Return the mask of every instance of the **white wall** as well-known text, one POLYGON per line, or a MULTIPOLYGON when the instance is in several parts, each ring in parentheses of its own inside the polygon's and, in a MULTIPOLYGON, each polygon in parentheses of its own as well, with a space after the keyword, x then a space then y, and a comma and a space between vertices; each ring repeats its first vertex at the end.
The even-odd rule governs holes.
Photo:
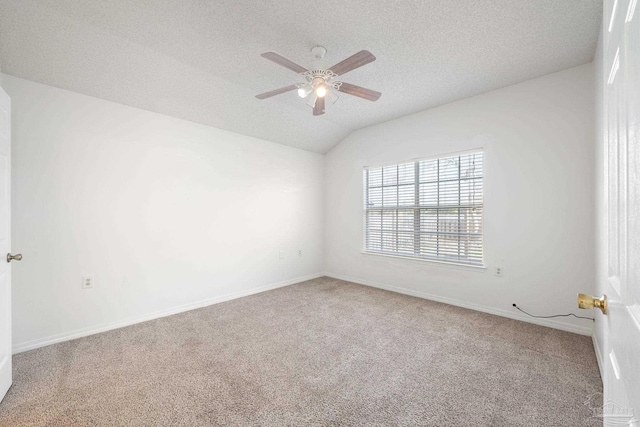
POLYGON ((13 101, 13 251, 23 253, 25 260, 13 266, 13 310, 14 352, 243 294, 276 284, 292 283, 323 271, 323 156, 54 88, 5 75, 3 85, 13 101), (81 290, 82 275, 92 275, 97 283, 94 289, 81 290))
POLYGON ((590 335, 593 322, 568 318, 540 321, 521 316, 512 306, 514 302, 532 313, 543 315, 577 312, 576 293, 594 291, 593 185, 594 163, 593 96, 593 65, 587 64, 354 132, 326 155, 325 170, 325 248, 326 269, 329 275, 395 290, 590 335), (485 149, 485 263, 488 268, 484 271, 420 261, 410 261, 361 253, 362 245, 362 167, 385 164, 479 147, 485 149), (498 263, 504 267, 504 277, 496 277, 492 271, 498 263))
POLYGON ((0 50, 0 88, 4 86, 3 85, 2 82, 3 82, 2 65, 2 53, 0 50))
MULTIPOLYGON (((331 275, 517 318, 512 302, 539 314, 576 312, 575 292, 594 292, 593 183, 594 176, 593 123, 593 67, 588 64, 354 132, 324 158, 315 154, 2 75, 3 86, 13 102, 13 249, 26 257, 13 268, 14 351, 19 351, 202 305, 319 275, 323 268, 331 275), (486 271, 362 254, 362 166, 400 161, 480 147, 486 151, 485 235, 486 271), (96 289, 80 289, 82 275, 93 275, 96 289), (493 276, 493 267, 500 262, 505 270, 504 278, 493 276)), ((592 323, 568 318, 538 323, 588 334, 592 323)))

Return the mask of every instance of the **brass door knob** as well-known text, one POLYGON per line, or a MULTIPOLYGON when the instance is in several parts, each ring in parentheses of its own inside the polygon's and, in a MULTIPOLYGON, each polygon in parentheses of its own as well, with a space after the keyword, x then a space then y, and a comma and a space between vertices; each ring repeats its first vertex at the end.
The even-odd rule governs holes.
POLYGON ((19 254, 13 255, 10 253, 8 253, 6 258, 8 263, 12 261, 12 260, 21 261, 22 259, 22 254, 19 254))
POLYGON ((607 300, 607 296, 603 295, 598 298, 585 294, 578 294, 578 307, 581 309, 588 309, 599 308, 605 316, 608 312, 607 300))

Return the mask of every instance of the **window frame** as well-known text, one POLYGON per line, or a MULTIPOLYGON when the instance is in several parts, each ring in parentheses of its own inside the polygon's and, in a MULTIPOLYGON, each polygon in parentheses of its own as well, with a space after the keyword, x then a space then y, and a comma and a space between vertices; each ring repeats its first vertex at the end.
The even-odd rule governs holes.
MULTIPOLYGON (((439 154, 402 161, 398 161, 381 164, 367 165, 362 168, 363 191, 362 208, 362 225, 363 235, 361 253, 365 255, 370 255, 401 259, 401 260, 441 264, 445 266, 464 269, 481 270, 486 270, 485 229, 485 201, 486 189, 485 185, 487 176, 486 169, 486 156, 487 150, 483 147, 459 151, 439 154), (481 217, 482 257, 481 262, 477 263, 443 257, 431 256, 419 256, 408 253, 379 251, 367 249, 367 214, 369 210, 367 209, 368 193, 367 170, 401 165, 411 163, 417 164, 422 161, 437 160, 468 155, 477 153, 482 154, 482 198, 480 219, 481 217)), ((412 207, 395 206, 395 210, 402 209, 411 209, 415 211, 420 209, 417 204, 412 207)), ((416 174, 414 180, 414 185, 421 179, 416 174)))

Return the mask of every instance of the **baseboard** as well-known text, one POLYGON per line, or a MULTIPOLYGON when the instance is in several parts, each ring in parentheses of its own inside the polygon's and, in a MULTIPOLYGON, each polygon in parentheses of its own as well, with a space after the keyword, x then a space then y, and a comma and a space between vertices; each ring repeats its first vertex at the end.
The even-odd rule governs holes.
POLYGON ((595 354, 596 354, 597 363, 599 368, 601 378, 603 379, 605 377, 603 376, 604 368, 601 350, 598 343, 595 333, 593 333, 592 336, 593 345, 595 354))
POLYGON ((485 306, 427 293, 389 285, 373 281, 355 278, 329 272, 324 272, 325 276, 347 281, 363 285, 417 297, 461 307, 522 321, 552 328, 583 335, 591 336, 593 332, 593 326, 588 326, 583 327, 548 319, 539 319, 531 318, 521 314, 485 306))
POLYGON ((85 328, 38 339, 16 344, 13 347, 12 352, 15 354, 54 344, 79 338, 115 329, 184 312, 243 297, 271 290, 324 276, 323 272, 310 275, 304 276, 247 290, 194 302, 163 310, 157 311, 143 315, 134 317, 121 321, 85 328))

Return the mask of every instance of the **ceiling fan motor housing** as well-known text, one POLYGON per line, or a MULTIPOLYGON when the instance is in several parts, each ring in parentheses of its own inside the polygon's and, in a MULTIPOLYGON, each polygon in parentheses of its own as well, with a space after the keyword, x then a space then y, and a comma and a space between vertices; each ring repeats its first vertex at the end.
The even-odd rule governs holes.
POLYGON ((325 84, 330 87, 338 91, 342 82, 337 81, 333 82, 331 80, 336 78, 339 76, 330 70, 317 69, 315 70, 310 70, 304 73, 303 75, 305 78, 312 86, 314 88, 321 84, 325 84))

